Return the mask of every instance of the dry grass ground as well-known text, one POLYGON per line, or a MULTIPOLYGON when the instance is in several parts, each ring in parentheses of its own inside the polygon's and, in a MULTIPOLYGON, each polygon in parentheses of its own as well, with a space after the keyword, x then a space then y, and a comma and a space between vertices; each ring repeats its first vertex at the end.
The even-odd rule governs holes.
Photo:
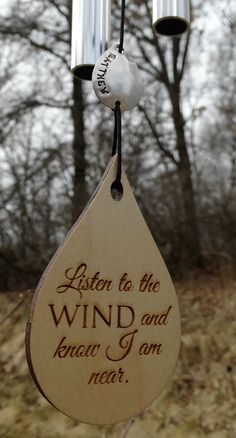
MULTIPOLYGON (((217 275, 213 276, 201 275, 184 282, 177 282, 176 286, 182 314, 182 344, 179 362, 171 383, 159 400, 142 415, 130 423, 107 427, 96 427, 76 423, 61 414, 48 404, 38 392, 28 372, 24 350, 24 332, 29 304, 29 296, 0 326, 0 438, 7 438, 136 438, 199 438, 203 437, 222 438, 236 438, 236 280, 231 273, 225 273, 224 277, 217 275)), ((20 298, 19 293, 0 293, 0 320, 11 311, 20 298)))

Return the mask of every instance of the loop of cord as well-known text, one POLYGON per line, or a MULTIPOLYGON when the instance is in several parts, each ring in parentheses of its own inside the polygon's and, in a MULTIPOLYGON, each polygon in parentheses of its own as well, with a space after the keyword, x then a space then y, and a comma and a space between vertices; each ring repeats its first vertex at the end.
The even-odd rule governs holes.
MULTIPOLYGON (((114 126, 113 141, 112 152, 112 156, 114 156, 117 152, 117 110, 115 105, 114 114, 114 126)), ((117 104, 119 102, 116 102, 116 106, 117 104)))
POLYGON ((117 173, 116 182, 120 182, 121 180, 122 166, 122 130, 121 111, 120 102, 116 102, 114 113, 115 117, 114 133, 113 140, 112 156, 114 156, 117 152, 118 158, 118 162, 117 173))
MULTIPOLYGON (((118 183, 122 182, 121 181, 122 165, 122 129, 121 110, 121 106, 119 101, 117 101, 115 105, 114 114, 115 118, 114 127, 113 144, 112 151, 112 156, 114 156, 117 152, 118 156, 118 163, 116 181, 118 183)), ((119 53, 123 52, 124 39, 124 35, 125 15, 126 1, 122 0, 121 13, 120 39, 119 48, 119 53)))

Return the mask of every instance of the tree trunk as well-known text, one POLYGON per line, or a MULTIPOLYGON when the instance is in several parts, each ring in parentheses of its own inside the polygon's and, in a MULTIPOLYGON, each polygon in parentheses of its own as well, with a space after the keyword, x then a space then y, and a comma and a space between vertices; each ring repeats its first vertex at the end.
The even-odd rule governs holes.
POLYGON ((180 183, 185 217, 183 234, 185 235, 184 243, 186 255, 186 260, 189 265, 202 266, 200 238, 197 216, 192 177, 191 165, 187 149, 184 127, 184 120, 180 104, 180 85, 175 83, 169 91, 173 110, 173 117, 176 133, 176 147, 179 157, 179 162, 177 166, 177 170, 180 183))
POLYGON ((85 133, 84 120, 84 102, 82 86, 82 82, 74 77, 73 82, 73 99, 72 116, 74 128, 73 148, 74 160, 74 177, 73 184, 74 188, 73 201, 72 211, 73 217, 73 221, 76 221, 83 210, 87 202, 88 198, 88 193, 86 179, 86 164, 85 155, 86 145, 84 131, 85 133))
MULTIPOLYGON (((85 108, 83 92, 82 81, 74 77, 73 78, 73 105, 71 110, 74 129, 73 145, 74 167, 73 187, 72 218, 73 222, 76 221, 82 212, 88 200, 88 193, 86 179, 86 165, 85 154, 86 148, 84 118, 84 106, 85 108)), ((72 32, 72 1, 68 0, 70 36, 72 32)))

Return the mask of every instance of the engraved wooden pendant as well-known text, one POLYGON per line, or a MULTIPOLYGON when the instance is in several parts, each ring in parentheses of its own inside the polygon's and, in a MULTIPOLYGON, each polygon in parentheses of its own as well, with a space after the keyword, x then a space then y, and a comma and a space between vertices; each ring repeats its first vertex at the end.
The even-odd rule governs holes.
POLYGON ((115 201, 111 195, 111 186, 116 177, 117 163, 117 155, 111 159, 96 193, 85 210, 48 266, 36 291, 27 327, 26 342, 27 361, 34 380, 40 391, 52 405, 73 419, 92 424, 111 424, 126 420, 142 411, 152 403, 168 382, 176 364, 180 343, 180 315, 175 291, 167 269, 137 205, 124 171, 122 175, 123 195, 121 201, 115 201))

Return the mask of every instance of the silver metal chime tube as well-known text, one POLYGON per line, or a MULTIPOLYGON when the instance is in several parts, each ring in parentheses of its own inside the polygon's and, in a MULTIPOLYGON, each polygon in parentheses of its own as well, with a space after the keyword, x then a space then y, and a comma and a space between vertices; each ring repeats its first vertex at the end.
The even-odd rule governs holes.
POLYGON ((190 0, 153 0, 153 26, 155 31, 158 35, 173 36, 179 36, 185 32, 189 29, 190 21, 190 0))
POLYGON ((72 38, 71 61, 71 69, 74 75, 81 79, 91 80, 94 67, 97 60, 108 47, 110 39, 111 0, 73 0, 72 9, 72 38))

